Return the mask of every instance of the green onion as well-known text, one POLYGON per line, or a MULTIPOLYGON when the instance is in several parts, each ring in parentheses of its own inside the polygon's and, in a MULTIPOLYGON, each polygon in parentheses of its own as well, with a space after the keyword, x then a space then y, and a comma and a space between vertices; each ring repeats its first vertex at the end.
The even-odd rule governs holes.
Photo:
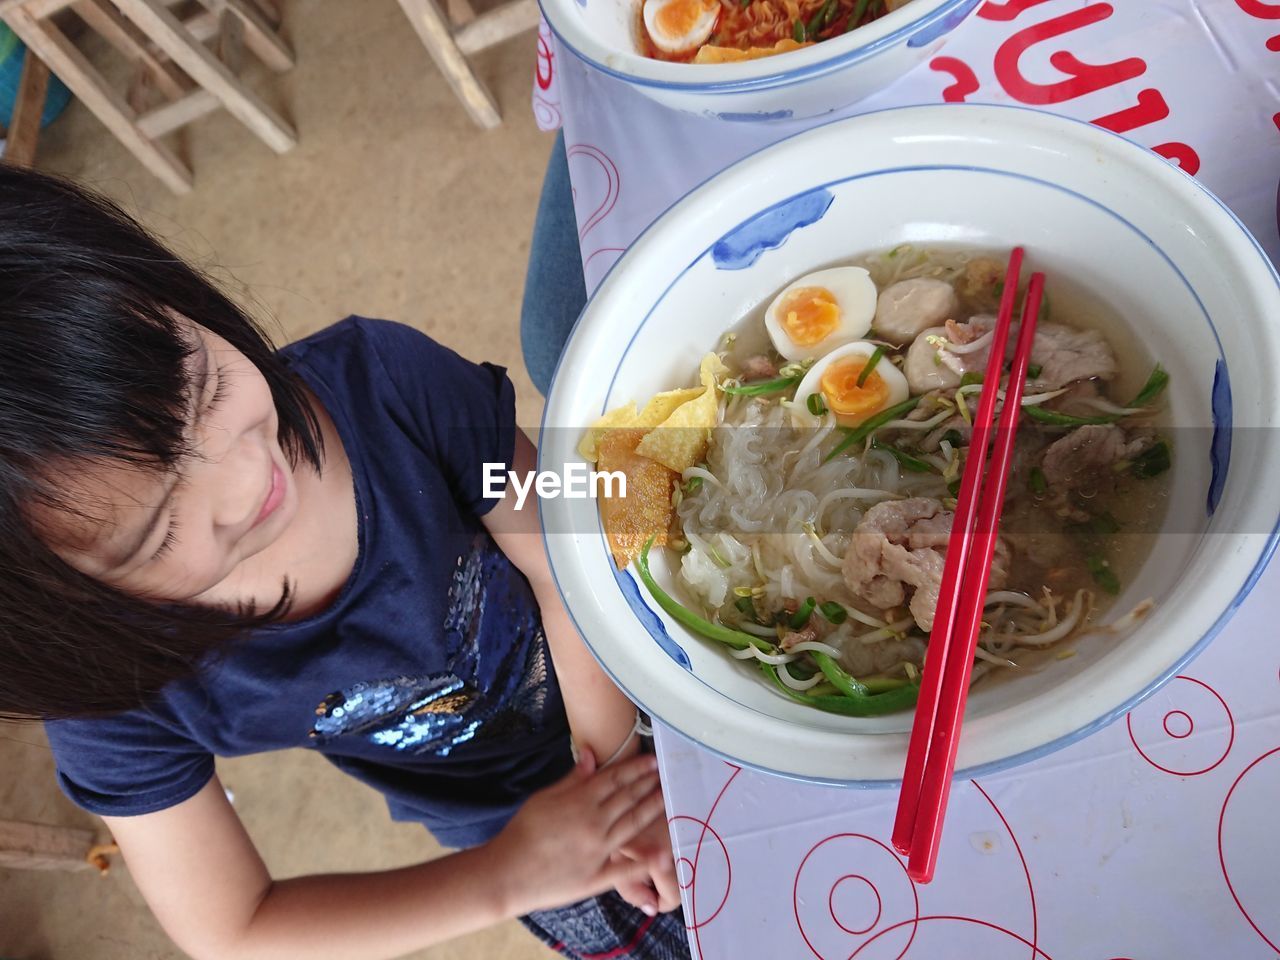
POLYGON ((684 493, 691 496, 697 493, 701 488, 703 484, 703 478, 699 476, 693 476, 684 484, 684 493))
POLYGON ((828 25, 834 13, 838 0, 827 0, 815 13, 806 26, 806 34, 812 36, 816 35, 818 31, 828 25))
POLYGON ((964 439, 961 433, 957 430, 953 428, 946 431, 943 435, 941 439, 949 443, 954 448, 960 448, 964 443, 964 439))
POLYGON ((958 477, 947 484, 947 489, 951 496, 958 499, 962 483, 962 479, 958 477))
POLYGON ((904 677, 893 678, 879 675, 863 678, 859 681, 873 694, 883 693, 906 687, 911 685, 911 681, 904 677))
POLYGON ((904 244, 897 246, 890 251, 887 256, 891 259, 895 258, 899 253, 901 251, 908 248, 909 244, 904 244))
POLYGON ((726 394, 742 396, 761 396, 784 391, 796 384, 802 379, 802 375, 794 375, 745 384, 722 386, 721 390, 726 394))
POLYGON ((1050 303, 1048 291, 1046 289, 1042 295, 1042 300, 1036 323, 1046 322, 1049 318, 1050 314, 1050 303))
POLYGON ((745 9, 750 6, 753 0, 741 0, 741 8, 745 9))
POLYGON ((845 32, 849 32, 859 26, 863 18, 866 14, 870 5, 871 0, 859 0, 847 23, 845 28, 845 32))
POLYGON ((1134 407, 1140 407, 1147 406, 1161 394, 1171 378, 1158 362, 1153 369, 1147 381, 1129 406, 1134 407))
POLYGON ((805 26, 802 20, 798 18, 794 21, 793 30, 793 37, 796 42, 801 43, 805 42, 806 36, 805 26))
POLYGON ((1042 366, 1038 364, 1029 364, 1027 372, 1028 377, 1034 380, 1035 379, 1039 378, 1043 370, 1042 366))
POLYGON ((862 442, 871 434, 885 424, 909 412, 917 406, 922 397, 913 397, 870 418, 857 427, 848 431, 844 439, 825 457, 823 462, 828 462, 848 448, 862 442))
POLYGON ((911 455, 893 446, 882 442, 877 439, 873 439, 871 448, 882 450, 892 455, 904 469, 910 472, 923 473, 934 471, 934 467, 927 462, 911 455))
POLYGON ((1059 426, 1075 426, 1109 424, 1121 418, 1116 415, 1104 415, 1093 417, 1083 417, 1071 415, 1045 409, 1041 405, 1022 406, 1022 413, 1039 422, 1059 426))
POLYGON ((1167 441, 1161 439, 1151 447, 1134 458, 1131 465, 1131 471, 1134 476, 1145 479, 1157 476, 1167 471, 1171 467, 1170 446, 1167 441))
POLYGON ((749 617, 753 620, 757 620, 757 616, 753 600, 749 595, 744 597, 737 597, 735 601, 735 606, 737 610, 745 616, 749 617))
POLYGON ((788 624, 792 629, 797 630, 802 629, 808 622, 816 605, 816 599, 810 596, 804 602, 790 618, 788 624))
MULTIPOLYGON (((918 696, 918 686, 909 683, 883 693, 871 694, 868 686, 862 685, 868 692, 855 697, 847 695, 831 684, 820 684, 806 692, 796 691, 785 684, 779 677, 776 668, 769 664, 760 663, 761 670, 772 682, 776 689, 789 699, 823 711, 850 716, 875 716, 898 712, 912 708, 918 696), (835 689, 839 695, 828 695, 824 692, 829 689, 835 689)), ((843 674, 839 667, 832 664, 836 670, 843 674)), ((858 683, 850 678, 850 683, 858 683)))
MULTIPOLYGON (((1121 420, 1127 414, 1112 414, 1089 417, 1074 416, 1044 409, 1037 405, 1023 407, 1021 411, 1033 419, 1043 423, 1060 426, 1075 426, 1109 424, 1121 420)), ((1129 405, 1129 408, 1139 408, 1147 406, 1161 394, 1170 380, 1168 373, 1157 363, 1145 384, 1129 405)))
POLYGON ((1086 562, 1094 580, 1104 591, 1114 595, 1120 593, 1120 584, 1119 580, 1111 569, 1107 560, 1099 555, 1094 554, 1087 557, 1086 562))
POLYGON ((709 621, 680 604, 664 591, 657 583, 649 569, 648 556, 655 537, 650 537, 643 547, 637 559, 637 567, 641 580, 660 607, 675 620, 701 636, 723 643, 736 649, 746 649, 749 645, 766 652, 774 652, 775 646, 762 638, 709 621))
POLYGON ((1046 476, 1040 467, 1033 467, 1030 472, 1028 481, 1031 491, 1037 496, 1042 496, 1046 493, 1048 488, 1046 476))
POLYGON ((1091 525, 1095 533, 1102 535, 1109 535, 1119 532, 1120 528, 1120 524, 1110 512, 1106 512, 1093 519, 1091 525))
POLYGON ((842 693, 852 698, 865 697, 868 693, 867 687, 846 672, 828 655, 819 651, 812 651, 811 655, 826 678, 842 693))
POLYGON ((806 400, 806 406, 810 413, 815 416, 823 416, 827 411, 827 407, 821 394, 815 393, 810 395, 806 400))
POLYGON ((837 602, 831 601, 822 603, 818 608, 824 618, 829 622, 835 625, 839 625, 843 623, 847 620, 848 614, 846 608, 837 602))
POLYGON ((962 375, 960 383, 961 387, 972 385, 984 383, 984 374, 976 371, 969 371, 962 375))
POLYGON ((856 387, 862 387, 871 373, 884 355, 885 351, 884 346, 877 346, 861 371, 856 381, 856 387))

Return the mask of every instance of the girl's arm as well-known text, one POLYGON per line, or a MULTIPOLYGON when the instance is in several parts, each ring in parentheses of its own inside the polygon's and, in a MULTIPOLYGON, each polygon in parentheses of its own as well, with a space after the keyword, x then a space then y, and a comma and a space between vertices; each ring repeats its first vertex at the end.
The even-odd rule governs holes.
MULTIPOLYGON (((602 761, 619 753, 619 759, 636 755, 640 747, 638 738, 630 737, 637 714, 636 708, 609 679, 581 639, 561 599, 547 560, 535 501, 526 501, 523 511, 514 509, 515 496, 506 496, 484 518, 485 525, 501 549, 528 579, 536 595, 574 741, 579 748, 589 747, 602 761)), ((622 882, 616 888, 625 899, 648 912, 673 910, 680 902, 668 827, 664 819, 657 820, 620 851, 619 857, 648 865, 643 880, 622 882)), ((536 448, 518 429, 511 470, 524 477, 536 469, 536 448)))
MULTIPOLYGON (((536 595, 575 745, 590 747, 602 763, 624 746, 623 756, 633 756, 639 749, 638 742, 624 743, 631 734, 637 709, 611 681, 582 641, 562 602, 547 561, 535 498, 526 501, 522 510, 515 510, 515 495, 507 495, 482 520, 500 548, 528 579, 536 595)), ((536 469, 536 449, 524 434, 518 430, 511 469, 523 477, 536 469)))
POLYGON ((216 777, 191 799, 158 813, 106 820, 142 893, 171 938, 196 960, 280 960, 316 956, 363 960, 396 957, 522 914, 573 902, 646 877, 646 865, 610 856, 663 815, 653 758, 641 757, 597 772, 590 752, 563 781, 533 795, 502 833, 488 844, 407 868, 376 873, 323 875, 274 882, 216 777))

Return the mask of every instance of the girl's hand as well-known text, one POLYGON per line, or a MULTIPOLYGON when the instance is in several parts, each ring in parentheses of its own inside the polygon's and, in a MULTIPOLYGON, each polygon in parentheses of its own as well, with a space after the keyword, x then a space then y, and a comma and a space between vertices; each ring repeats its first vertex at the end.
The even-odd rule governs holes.
POLYGON ((632 889, 651 875, 648 861, 613 856, 656 823, 665 831, 664 807, 654 756, 638 756, 597 771, 595 757, 585 748, 577 765, 563 780, 534 794, 490 845, 508 882, 515 887, 509 893, 521 912, 562 906, 614 889, 632 889))
POLYGON ((618 893, 630 903, 651 916, 659 912, 668 912, 680 906, 680 897, 668 824, 664 817, 657 820, 620 849, 614 856, 620 861, 643 864, 644 872, 640 879, 618 887, 618 893))

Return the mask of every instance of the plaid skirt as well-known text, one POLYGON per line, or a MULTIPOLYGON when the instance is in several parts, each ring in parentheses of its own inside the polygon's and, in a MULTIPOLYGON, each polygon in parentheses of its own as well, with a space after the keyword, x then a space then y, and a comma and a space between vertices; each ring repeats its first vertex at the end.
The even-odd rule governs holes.
POLYGON ((519 919, 534 935, 552 949, 573 960, 692 960, 682 909, 650 918, 612 891, 603 895, 553 910, 536 911, 519 919))

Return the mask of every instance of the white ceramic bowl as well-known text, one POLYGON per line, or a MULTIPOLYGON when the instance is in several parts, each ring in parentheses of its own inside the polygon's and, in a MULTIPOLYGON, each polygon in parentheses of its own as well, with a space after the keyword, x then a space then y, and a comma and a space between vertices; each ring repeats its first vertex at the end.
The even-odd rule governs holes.
POLYGON ((764 121, 811 118, 842 108, 884 88, 935 53, 952 30, 979 5, 980 0, 917 0, 852 32, 791 53, 744 63, 694 65, 661 61, 643 56, 638 45, 638 19, 641 0, 538 0, 549 26, 569 50, 601 71, 620 79, 661 104, 689 113, 732 121, 764 121))
MULTIPOLYGON (((1028 249, 1028 267, 1083 282, 1119 312, 1172 375, 1167 397, 1177 435, 1166 533, 1115 605, 1116 615, 1149 595, 1159 600, 1155 611, 1129 637, 1075 643, 1076 656, 971 693, 957 768, 971 775, 1034 758, 1110 723, 1170 678, 1214 636, 1247 594, 1275 546, 1280 504, 1280 279, 1252 237, 1218 200, 1165 160, 1099 128, 1019 108, 955 105, 891 110, 821 126, 765 149, 711 179, 667 211, 622 257, 588 304, 564 353, 545 412, 541 467, 554 470, 580 461, 574 447, 584 427, 607 409, 694 381, 698 358, 719 344, 726 329, 793 278, 837 260, 906 242, 1028 249)), ((739 763, 808 780, 868 785, 900 779, 910 714, 858 720, 825 714, 785 700, 745 666, 661 614, 631 571, 614 573, 593 500, 564 500, 542 502, 549 555, 561 592, 586 641, 613 678, 645 709, 686 736, 739 763)), ((655 550, 655 574, 678 597, 665 561, 655 550)))

